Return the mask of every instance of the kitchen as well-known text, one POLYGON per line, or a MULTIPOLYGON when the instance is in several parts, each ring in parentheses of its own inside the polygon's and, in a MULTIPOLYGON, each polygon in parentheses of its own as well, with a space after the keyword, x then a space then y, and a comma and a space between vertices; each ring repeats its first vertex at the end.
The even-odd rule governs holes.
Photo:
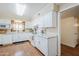
MULTIPOLYGON (((58 8, 59 6, 55 4, 49 3, 35 3, 37 4, 33 3, 19 4, 9 3, 2 3, 4 4, 0 4, 0 10, 1 8, 0 12, 1 16, 0 14, 0 48, 5 48, 5 45, 7 48, 7 46, 15 44, 16 46, 18 42, 18 46, 19 44, 23 44, 23 42, 30 42, 33 48, 35 48, 41 52, 39 53, 41 53, 46 56, 57 56, 58 54, 58 31, 57 18, 57 14, 59 9, 58 8), (16 10, 18 12, 15 12, 15 8, 16 10), (21 12, 22 10, 22 14, 21 12), (24 9, 26 10, 23 10, 24 9)), ((23 55, 23 52, 20 52, 20 55, 23 55)), ((4 51, 4 54, 5 55, 8 55, 6 54, 5 53, 4 51)), ((16 55, 15 53, 15 56, 18 56, 18 54, 16 55)), ((19 46, 18 50, 20 48, 19 46)), ((16 49, 17 48, 13 49, 16 50, 16 49)), ((30 49, 29 47, 28 49, 30 49)))

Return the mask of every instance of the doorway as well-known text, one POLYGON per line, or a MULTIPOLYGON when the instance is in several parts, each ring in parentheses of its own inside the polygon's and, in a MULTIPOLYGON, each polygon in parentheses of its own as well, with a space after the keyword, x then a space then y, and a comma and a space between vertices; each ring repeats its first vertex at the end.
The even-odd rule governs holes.
POLYGON ((75 7, 65 10, 62 12, 61 13, 61 55, 64 56, 78 56, 79 55, 78 51, 79 53, 79 6, 75 6, 75 7))

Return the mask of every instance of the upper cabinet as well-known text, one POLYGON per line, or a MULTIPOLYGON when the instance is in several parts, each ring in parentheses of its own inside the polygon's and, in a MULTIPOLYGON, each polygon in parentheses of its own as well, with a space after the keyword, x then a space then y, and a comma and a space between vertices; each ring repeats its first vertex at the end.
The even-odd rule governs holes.
POLYGON ((56 27, 56 12, 51 12, 47 13, 45 16, 44 14, 43 21, 43 27, 56 27))
POLYGON ((33 21, 33 23, 38 25, 38 27, 56 27, 56 14, 58 13, 54 12, 49 12, 44 15, 36 19, 35 20, 37 21, 33 21))
POLYGON ((40 27, 56 27, 57 14, 57 11, 54 10, 54 6, 50 5, 48 5, 43 8, 33 16, 33 24, 37 24, 39 28, 40 27), (35 20, 37 21, 34 21, 35 20))

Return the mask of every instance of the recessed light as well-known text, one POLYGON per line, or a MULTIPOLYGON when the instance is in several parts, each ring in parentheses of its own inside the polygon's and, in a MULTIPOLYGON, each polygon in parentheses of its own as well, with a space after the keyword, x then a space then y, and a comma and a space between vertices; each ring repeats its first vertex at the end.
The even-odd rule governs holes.
POLYGON ((23 16, 26 6, 22 4, 16 4, 16 11, 17 15, 22 16, 23 16))

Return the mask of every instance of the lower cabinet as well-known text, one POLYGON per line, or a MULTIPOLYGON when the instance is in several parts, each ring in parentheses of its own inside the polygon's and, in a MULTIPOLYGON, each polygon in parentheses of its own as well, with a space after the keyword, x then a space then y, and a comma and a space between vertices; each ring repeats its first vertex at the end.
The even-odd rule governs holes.
POLYGON ((1 44, 5 45, 6 44, 12 44, 12 35, 5 35, 1 37, 1 44))
POLYGON ((23 33, 25 32, 21 33, 14 32, 14 33, 2 35, 0 37, 0 44, 12 44, 14 42, 19 42, 28 40, 32 39, 32 35, 29 33, 23 33))
POLYGON ((39 49, 40 49, 40 40, 38 39, 41 39, 37 36, 34 36, 34 40, 35 46, 36 47, 39 49))
POLYGON ((42 51, 44 55, 48 55, 48 40, 47 39, 42 37, 40 40, 41 50, 42 51))
POLYGON ((18 42, 20 38, 19 38, 17 33, 13 33, 12 36, 12 42, 18 42))
POLYGON ((57 54, 57 37, 47 38, 39 36, 35 36, 34 39, 35 45, 44 55, 49 56, 56 56, 57 54))
POLYGON ((32 37, 27 35, 29 34, 25 33, 13 33, 13 42, 18 42, 28 40, 30 39, 28 38, 32 37))
POLYGON ((57 56, 58 54, 58 47, 57 49, 58 46, 57 39, 56 35, 55 37, 52 37, 48 39, 48 56, 57 56))
POLYGON ((35 36, 34 38, 35 46, 45 55, 49 55, 47 54, 48 48, 47 43, 47 39, 44 38, 39 36, 35 36))

